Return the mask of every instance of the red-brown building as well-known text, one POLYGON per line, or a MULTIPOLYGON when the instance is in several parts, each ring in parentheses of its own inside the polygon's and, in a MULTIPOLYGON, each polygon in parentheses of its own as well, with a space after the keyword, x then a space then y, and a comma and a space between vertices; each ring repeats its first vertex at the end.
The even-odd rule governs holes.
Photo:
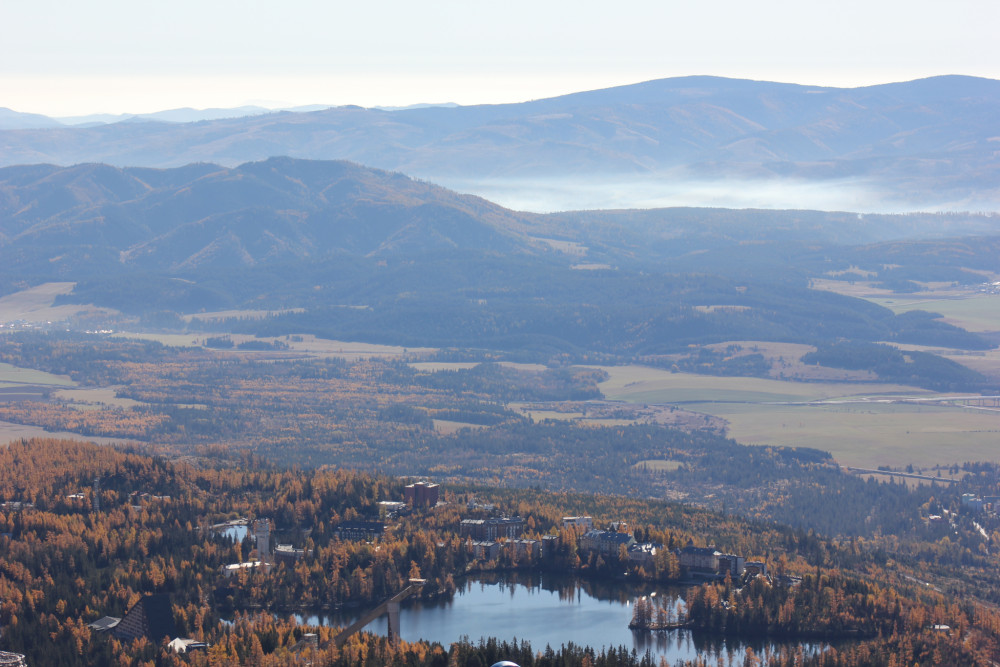
POLYGON ((404 487, 404 498, 407 504, 414 508, 421 507, 433 507, 439 502, 439 485, 437 484, 422 482, 418 482, 404 487))

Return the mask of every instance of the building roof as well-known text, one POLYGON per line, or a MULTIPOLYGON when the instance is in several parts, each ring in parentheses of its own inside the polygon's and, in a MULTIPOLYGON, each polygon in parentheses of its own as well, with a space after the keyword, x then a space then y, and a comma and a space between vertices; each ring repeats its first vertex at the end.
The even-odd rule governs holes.
POLYGON ((172 640, 167 646, 176 653, 180 654, 195 650, 204 650, 208 648, 209 644, 194 639, 177 637, 172 640))
POLYGON ((143 636, 156 641, 166 637, 173 637, 177 635, 172 608, 168 596, 163 594, 144 596, 132 607, 115 627, 113 633, 116 638, 131 640, 143 636))
POLYGON ((111 630, 120 623, 121 619, 117 617, 105 616, 90 624, 87 626, 96 631, 101 632, 111 630))
POLYGON ((374 530, 381 531, 385 529, 385 523, 379 521, 359 520, 351 520, 347 521, 343 521, 336 526, 335 530, 374 530))
POLYGON ((0 651, 0 665, 7 667, 26 667, 27 663, 24 655, 4 651, 0 651))
POLYGON ((685 554, 709 556, 723 555, 713 547, 696 547, 691 545, 687 545, 680 550, 681 553, 685 554))
POLYGON ((632 534, 600 530, 595 529, 585 532, 582 538, 589 540, 595 540, 604 543, 619 545, 628 545, 634 542, 634 538, 632 534))
POLYGON ((262 565, 262 561, 248 561, 246 562, 228 564, 223 567, 223 570, 233 572, 243 569, 255 568, 262 565))

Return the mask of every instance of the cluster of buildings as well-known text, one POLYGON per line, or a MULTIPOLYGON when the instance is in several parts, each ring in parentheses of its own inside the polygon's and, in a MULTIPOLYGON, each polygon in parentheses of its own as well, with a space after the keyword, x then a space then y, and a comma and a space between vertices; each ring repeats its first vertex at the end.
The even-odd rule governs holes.
POLYGON ((524 520, 519 517, 495 517, 484 519, 467 519, 462 521, 460 527, 460 535, 478 541, 490 541, 503 538, 510 539, 518 538, 524 532, 524 520))
POLYGON ((208 644, 193 639, 178 637, 172 607, 168 596, 163 594, 144 596, 130 608, 122 618, 104 617, 88 626, 97 633, 107 633, 120 641, 130 641, 143 637, 157 642, 165 638, 169 640, 167 646, 176 653, 185 653, 191 651, 208 649, 208 644))
MULTIPOLYGON (((721 579, 730 576, 736 578, 744 575, 767 574, 766 564, 761 561, 747 561, 743 556, 721 552, 713 546, 699 547, 690 542, 684 547, 673 551, 680 567, 690 578, 705 579, 721 579)), ((657 543, 639 543, 629 531, 626 522, 618 522, 611 525, 608 530, 589 529, 581 535, 578 542, 578 551, 585 553, 595 552, 605 556, 625 554, 629 562, 637 566, 649 566, 664 549, 664 545, 657 543)), ((565 517, 564 525, 580 525, 580 517, 565 517)))
POLYGON ((982 513, 995 514, 1000 513, 1000 496, 979 496, 975 494, 968 493, 961 495, 961 505, 963 509, 973 513, 982 513))
POLYGON ((759 575, 766 576, 768 572, 766 563, 762 561, 747 561, 743 556, 723 553, 711 546, 707 547, 696 547, 690 544, 676 551, 680 566, 694 577, 723 578, 728 575, 734 578, 746 575, 759 575))
MULTIPOLYGON (((559 541, 557 536, 547 535, 538 540, 523 538, 524 520, 519 517, 493 517, 484 519, 466 519, 461 522, 460 535, 471 541, 475 559, 486 561, 497 559, 504 549, 519 559, 529 555, 533 558, 543 558, 554 554, 559 541)), ((592 518, 588 516, 563 517, 563 528, 578 531, 577 546, 578 553, 583 556, 594 554, 608 559, 625 557, 633 565, 650 569, 658 555, 665 550, 662 544, 637 541, 625 522, 614 522, 605 530, 595 529, 592 518)), ((724 579, 727 575, 736 578, 745 575, 767 574, 766 564, 761 561, 748 561, 742 556, 721 552, 712 546, 698 547, 691 544, 672 551, 680 567, 691 579, 724 579)))
POLYGON ((524 520, 520 517, 493 517, 484 519, 466 519, 460 523, 460 536, 471 540, 474 558, 484 561, 496 560, 505 548, 517 560, 523 560, 527 558, 537 559, 554 553, 555 536, 545 536, 541 540, 522 538, 525 526, 524 520))
MULTIPOLYGON (((484 518, 462 520, 459 529, 461 536, 470 542, 476 560, 493 562, 506 552, 514 561, 537 560, 555 555, 560 541, 558 535, 546 535, 538 539, 525 538, 526 521, 518 516, 491 516, 484 518)), ((129 610, 123 618, 105 617, 89 625, 96 632, 107 633, 124 642, 143 636, 155 641, 172 638, 167 646, 179 653, 208 648, 205 644, 192 639, 177 637, 170 603, 166 595, 146 595, 129 610)), ((577 537, 577 552, 583 556, 598 555, 613 559, 625 557, 635 566, 650 566, 664 550, 663 544, 637 541, 625 522, 614 522, 605 530, 595 529, 591 516, 568 516, 562 518, 562 529, 577 537)), ((691 579, 719 579, 749 575, 767 575, 766 563, 747 560, 742 556, 720 552, 714 546, 698 547, 689 542, 687 546, 672 551, 682 571, 691 579)), ((249 525, 256 544, 257 559, 223 566, 222 572, 227 578, 241 571, 263 567, 267 571, 275 561, 293 564, 310 555, 309 550, 281 543, 271 549, 271 521, 260 518, 251 524, 244 518, 212 526, 212 529, 227 530, 249 525)), ((405 487, 405 502, 385 501, 380 503, 380 517, 392 517, 419 508, 433 508, 439 504, 439 485, 418 482, 405 487)), ((386 523, 374 520, 342 521, 334 530, 335 537, 343 540, 370 541, 383 537, 386 523)), ((962 498, 962 505, 980 511, 999 502, 1000 498, 980 498, 968 494, 962 498)), ((23 657, 0 652, 0 665, 23 665, 23 657), (19 657, 22 662, 3 662, 19 657)), ((494 511, 495 507, 471 504, 469 509, 494 511)))
MULTIPOLYGON (((290 565, 310 555, 308 550, 288 544, 279 544, 272 550, 270 545, 271 529, 270 520, 260 519, 253 523, 252 529, 256 544, 257 559, 223 566, 221 572, 228 578, 241 571, 263 567, 267 571, 274 563, 281 562, 290 565)), ((440 500, 440 485, 421 481, 408 485, 404 489, 404 501, 383 501, 378 503, 380 517, 397 517, 415 509, 425 509, 437 506, 440 500)), ((333 528, 334 538, 346 541, 372 541, 380 538, 385 534, 386 526, 385 521, 373 519, 344 520, 333 528)), ((219 528, 247 525, 245 518, 212 527, 219 528)))

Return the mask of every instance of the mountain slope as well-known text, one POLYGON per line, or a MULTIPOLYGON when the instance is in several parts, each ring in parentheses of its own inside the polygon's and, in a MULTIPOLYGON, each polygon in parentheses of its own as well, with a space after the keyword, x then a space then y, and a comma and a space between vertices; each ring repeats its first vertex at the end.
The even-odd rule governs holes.
POLYGON ((0 169, 0 242, 10 263, 30 271, 49 271, 62 265, 67 273, 94 270, 177 270, 203 267, 250 266, 263 262, 319 259, 340 254, 369 255, 421 252, 440 248, 501 252, 528 251, 534 246, 519 230, 525 228, 525 217, 482 200, 394 174, 342 162, 314 162, 277 158, 232 169, 203 164, 170 170, 135 169, 86 164, 64 169, 46 165, 0 169))

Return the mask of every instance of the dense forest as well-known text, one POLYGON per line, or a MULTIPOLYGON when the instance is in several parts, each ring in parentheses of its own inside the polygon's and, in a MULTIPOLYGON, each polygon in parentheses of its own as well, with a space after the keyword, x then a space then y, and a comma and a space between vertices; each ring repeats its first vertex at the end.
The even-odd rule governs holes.
POLYGON ((816 351, 808 353, 802 357, 803 363, 824 365, 829 367, 872 371, 883 381, 912 385, 939 391, 968 391, 975 388, 985 388, 990 385, 984 376, 953 361, 926 352, 914 351, 903 352, 889 345, 839 342, 820 346, 816 351))
MULTIPOLYGON (((590 351, 627 357, 676 351, 687 347, 731 340, 768 340, 816 344, 838 340, 883 341, 984 350, 990 345, 979 336, 920 313, 898 315, 866 301, 808 288, 809 273, 750 269, 753 277, 730 275, 731 268, 752 260, 749 256, 722 260, 711 273, 691 267, 689 273, 681 273, 673 261, 658 269, 575 270, 564 261, 546 257, 508 257, 486 252, 440 252, 417 259, 346 259, 335 264, 300 262, 293 266, 197 273, 182 283, 169 275, 135 275, 126 282, 112 276, 80 280, 71 296, 60 297, 60 303, 93 303, 156 319, 161 326, 169 324, 162 312, 175 311, 174 327, 182 326, 175 313, 250 308, 297 309, 258 320, 235 315, 228 320, 203 322, 195 316, 188 327, 209 332, 221 330, 265 336, 307 333, 338 340, 361 340, 410 346, 463 347, 532 352, 541 360, 555 352, 579 354, 590 351), (706 311, 713 304, 727 308, 706 311)), ((776 266, 770 257, 764 265, 776 266)))
POLYGON ((660 423, 618 404, 606 406, 612 424, 549 419, 536 421, 511 407, 511 402, 577 401, 601 396, 596 385, 604 374, 593 367, 524 368, 487 362, 455 370, 424 371, 400 360, 236 356, 210 349, 169 347, 153 343, 90 336, 9 335, 0 347, 0 361, 66 375, 88 384, 116 387, 117 397, 135 402, 128 406, 82 407, 69 402, 43 399, 0 402, 0 420, 154 444, 163 452, 181 456, 253 456, 276 464, 309 467, 332 465, 394 474, 427 475, 451 483, 469 483, 675 498, 762 519, 776 520, 829 535, 921 532, 929 530, 906 505, 913 493, 926 502, 934 491, 929 486, 910 491, 901 485, 880 485, 842 472, 827 453, 809 448, 743 446, 727 437, 713 422, 693 413, 681 424, 660 423), (459 427, 445 432, 434 426, 441 420, 459 427), (645 461, 666 461, 666 467, 646 467, 645 461))
POLYGON ((701 637, 772 637, 830 641, 814 651, 783 647, 729 657, 732 664, 813 665, 993 664, 1000 659, 1000 583, 995 579, 1000 521, 992 511, 973 513, 962 494, 1000 495, 1000 469, 989 463, 955 465, 942 480, 849 475, 825 452, 809 447, 747 447, 728 437, 724 420, 670 406, 605 401, 599 386, 611 366, 641 362, 675 372, 776 378, 788 361, 816 372, 951 392, 994 392, 996 381, 927 351, 899 351, 893 344, 985 351, 996 341, 947 323, 934 312, 895 313, 869 301, 813 288, 815 281, 864 281, 898 293, 929 289, 931 283, 970 287, 997 272, 997 237, 904 241, 906 227, 993 234, 990 219, 711 210, 526 215, 386 173, 343 164, 309 164, 278 160, 223 172, 194 166, 198 187, 173 194, 186 175, 85 167, 59 193, 73 208, 62 213, 17 205, 4 225, 21 225, 0 244, 20 244, 0 272, 0 295, 54 279, 76 283, 55 305, 95 304, 119 311, 0 336, 0 363, 69 377, 76 389, 40 384, 2 396, 0 421, 116 440, 104 447, 50 440, 18 441, 0 451, 0 649, 25 653, 31 664, 244 665, 488 665, 505 658, 522 665, 651 666, 653 659, 622 648, 546 647, 475 636, 447 646, 358 635, 338 649, 333 628, 303 626, 290 613, 364 608, 399 592, 411 578, 427 579, 424 595, 447 599, 468 575, 557 572, 594 586, 616 587, 622 578, 685 588, 683 610, 647 608, 638 625, 652 634, 682 628, 701 637), (88 627, 101 615, 119 616, 151 593, 167 595, 177 632, 212 645, 207 652, 178 657, 153 640, 119 641, 88 627), (463 518, 522 516, 527 538, 555 537, 554 550, 542 558, 505 549, 488 561, 459 532, 463 518), (304 557, 224 577, 220 568, 259 557, 254 539, 231 540, 213 525, 265 517, 304 557), (662 546, 655 557, 639 566, 622 554, 581 551, 579 530, 561 525, 566 515, 591 515, 600 527, 626 520, 636 540, 662 546), (767 562, 768 576, 694 582, 675 551, 690 543, 767 562), (307 336, 435 349, 384 357, 295 351, 295 341, 307 336), (399 500, 414 475, 443 484, 442 505, 389 517, 378 501, 399 500), (201 342, 188 348, 81 331, 109 330, 184 331, 201 342), (339 526, 357 520, 385 522, 385 534, 362 542, 340 539, 339 526), (759 351, 753 341, 782 343, 794 353, 759 351), (129 230, 127 244, 114 247, 115 230, 129 230), (208 206, 189 226, 172 225, 208 206))
POLYGON ((995 222, 988 216, 960 215, 863 216, 823 212, 698 209, 561 213, 547 216, 521 213, 403 176, 348 163, 275 159, 228 169, 201 164, 173 170, 120 169, 102 165, 11 167, 0 172, 0 244, 9 260, 0 269, 0 295, 49 281, 73 281, 75 289, 56 303, 93 304, 119 310, 119 319, 149 327, 237 332, 271 336, 308 333, 328 338, 427 346, 459 346, 530 355, 601 353, 630 358, 730 340, 761 340, 821 344, 845 340, 986 349, 989 342, 927 313, 896 314, 867 301, 809 288, 815 278, 851 281, 859 275, 892 289, 917 290, 930 283, 979 284, 998 270, 995 222), (200 319, 202 311, 274 311, 259 319, 233 312, 229 321, 200 319))
MULTIPOLYGON (((934 575, 905 554, 944 545, 914 536, 895 543, 893 560, 884 560, 888 537, 828 539, 768 522, 752 521, 671 503, 613 496, 474 487, 446 488, 443 505, 389 521, 384 537, 372 542, 341 541, 332 530, 341 521, 378 515, 377 501, 402 498, 402 480, 332 469, 288 470, 251 459, 229 463, 193 457, 173 462, 143 452, 64 441, 17 441, 0 451, 0 618, 3 649, 27 654, 30 664, 91 665, 132 664, 164 665, 297 664, 305 631, 317 633, 313 664, 490 664, 500 656, 526 665, 649 664, 640 655, 570 646, 546 649, 485 639, 445 646, 403 642, 394 646, 375 636, 359 635, 338 650, 330 641, 336 628, 302 626, 287 618, 287 612, 377 601, 400 590, 410 576, 426 578, 426 594, 449 595, 456 578, 476 569, 553 569, 603 581, 622 566, 613 553, 600 558, 577 551, 577 530, 563 528, 560 517, 586 511, 600 524, 625 519, 640 537, 668 547, 697 542, 769 561, 776 577, 689 587, 686 622, 702 631, 799 636, 855 636, 854 642, 794 661, 795 652, 782 649, 766 664, 889 665, 893 654, 909 663, 931 654, 958 664, 986 664, 1000 656, 1000 617, 975 594, 954 597, 951 591, 912 583, 934 575), (528 536, 558 535, 556 553, 544 560, 503 557, 490 563, 474 559, 472 545, 457 534, 460 520, 482 511, 469 508, 470 496, 500 512, 525 518, 528 536), (179 634, 210 643, 209 652, 177 657, 152 640, 121 641, 96 632, 87 625, 103 615, 122 616, 142 595, 167 594, 179 634), (238 517, 271 519, 276 534, 304 548, 307 555, 291 564, 278 562, 269 572, 258 568, 225 579, 219 568, 255 555, 253 540, 233 541, 210 526, 238 517), (949 633, 934 632, 932 625, 949 625, 949 633), (234 622, 222 623, 221 617, 235 613, 234 622)), ((631 566, 633 576, 674 582, 680 574, 671 552, 663 551, 662 570, 631 566)), ((953 566, 953 579, 995 569, 994 556, 953 566)))

